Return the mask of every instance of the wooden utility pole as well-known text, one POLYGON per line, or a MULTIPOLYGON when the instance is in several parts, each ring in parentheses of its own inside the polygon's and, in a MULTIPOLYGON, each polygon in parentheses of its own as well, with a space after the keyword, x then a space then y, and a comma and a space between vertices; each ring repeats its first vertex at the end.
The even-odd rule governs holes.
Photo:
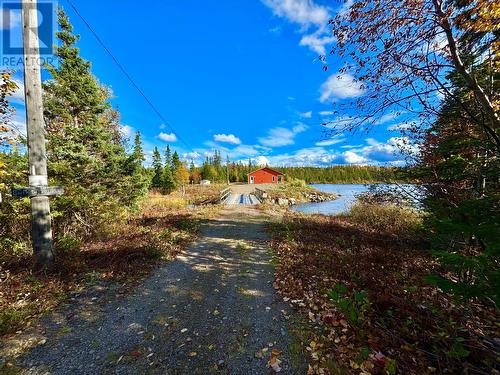
POLYGON ((32 238, 34 258, 37 268, 45 268, 51 265, 54 259, 51 221, 49 201, 49 196, 41 191, 47 189, 48 185, 43 110, 39 48, 37 0, 22 0, 23 43, 24 51, 24 75, 27 121, 28 154, 29 160, 29 185, 36 194, 30 194, 32 214, 32 238))

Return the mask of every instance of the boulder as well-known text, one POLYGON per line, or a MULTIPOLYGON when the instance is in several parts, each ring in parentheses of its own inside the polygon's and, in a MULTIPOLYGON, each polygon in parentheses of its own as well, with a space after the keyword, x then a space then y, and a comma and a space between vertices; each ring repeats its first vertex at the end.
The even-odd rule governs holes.
POLYGON ((277 204, 281 206, 284 206, 289 204, 288 201, 288 199, 282 198, 278 198, 277 200, 277 204))

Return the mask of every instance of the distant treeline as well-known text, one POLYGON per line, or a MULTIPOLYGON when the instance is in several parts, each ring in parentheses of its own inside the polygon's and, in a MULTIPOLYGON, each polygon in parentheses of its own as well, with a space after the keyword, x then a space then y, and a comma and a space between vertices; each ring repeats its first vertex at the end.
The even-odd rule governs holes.
POLYGON ((273 168, 285 174, 287 179, 293 178, 303 180, 307 183, 371 183, 404 181, 402 168, 369 166, 332 166, 328 167, 289 167, 273 168))
MULTIPOLYGON (((295 179, 303 180, 307 183, 368 183, 391 182, 403 182, 408 180, 404 176, 405 169, 392 167, 362 166, 340 166, 320 167, 270 167, 284 173, 287 181, 295 179)), ((213 155, 207 156, 203 164, 197 168, 192 162, 189 170, 190 174, 189 179, 191 183, 198 183, 202 179, 220 183, 231 182, 247 182, 247 174, 264 166, 255 165, 250 158, 247 163, 241 161, 232 163, 229 159, 223 162, 220 151, 215 150, 213 155)))

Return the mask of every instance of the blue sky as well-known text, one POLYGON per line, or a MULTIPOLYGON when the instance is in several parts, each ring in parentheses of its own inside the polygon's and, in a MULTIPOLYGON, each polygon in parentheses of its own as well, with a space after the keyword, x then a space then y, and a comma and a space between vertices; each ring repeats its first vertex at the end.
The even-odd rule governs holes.
MULTIPOLYGON (((157 1, 73 0, 75 5, 112 52, 168 121, 165 125, 127 80, 66 2, 62 0, 58 3, 64 7, 81 39, 78 44, 84 57, 92 62, 92 70, 102 83, 111 87, 114 95, 113 105, 120 110, 123 133, 130 138, 137 129, 141 132, 148 155, 156 145, 163 150, 168 143, 185 158, 200 163, 207 152, 218 149, 233 160, 246 160, 251 157, 255 162, 273 165, 390 164, 401 164, 403 158, 397 151, 402 137, 397 129, 404 119, 388 115, 381 118, 378 125, 369 134, 345 133, 331 138, 324 134, 322 123, 329 120, 339 121, 332 113, 332 103, 363 96, 363 91, 348 74, 338 76, 337 70, 345 63, 334 56, 330 60, 330 69, 325 73, 317 56, 327 50, 334 41, 327 29, 328 19, 347 5, 331 1, 309 0, 181 0, 157 1)), ((17 108, 16 126, 22 127, 24 122, 22 96, 20 91, 12 101, 17 108)), ((13 32, 20 32, 20 25, 13 23, 13 32)), ((22 72, 18 72, 15 77, 22 83, 22 72)))

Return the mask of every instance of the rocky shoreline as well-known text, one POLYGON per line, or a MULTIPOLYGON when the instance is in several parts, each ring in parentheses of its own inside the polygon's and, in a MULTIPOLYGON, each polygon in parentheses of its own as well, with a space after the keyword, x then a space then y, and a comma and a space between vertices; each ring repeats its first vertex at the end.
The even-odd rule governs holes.
POLYGON ((286 197, 273 197, 266 191, 262 190, 258 190, 256 195, 262 203, 279 205, 280 206, 290 206, 295 205, 298 203, 304 203, 309 202, 314 203, 318 203, 335 200, 339 196, 335 194, 321 192, 319 191, 303 192, 300 198, 286 197))

